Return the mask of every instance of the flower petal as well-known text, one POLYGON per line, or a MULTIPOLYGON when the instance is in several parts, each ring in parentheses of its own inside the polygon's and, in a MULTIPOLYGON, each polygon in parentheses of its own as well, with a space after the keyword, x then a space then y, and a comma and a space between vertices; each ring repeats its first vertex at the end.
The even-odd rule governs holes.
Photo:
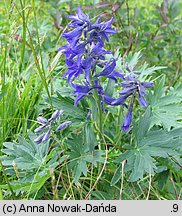
POLYGON ((40 116, 38 118, 37 116, 37 121, 42 124, 47 124, 48 122, 49 121, 45 118, 40 116))
POLYGON ((140 106, 147 108, 146 107, 148 106, 147 102, 144 97, 145 96, 139 95, 139 102, 140 106))
POLYGON ((51 127, 45 134, 42 140, 42 142, 46 142, 50 137, 51 131, 51 127))
POLYGON ((49 123, 51 121, 53 121, 61 115, 62 115, 64 111, 62 110, 56 110, 52 115, 50 119, 48 119, 49 123))
POLYGON ((40 144, 41 143, 43 138, 45 135, 45 133, 41 134, 40 136, 35 139, 34 138, 34 142, 37 144, 40 144))
POLYGON ((72 122, 71 121, 67 121, 63 123, 58 126, 54 132, 55 133, 59 132, 57 131, 63 130, 69 126, 72 122))
POLYGON ((78 94, 74 102, 74 106, 77 106, 78 102, 86 95, 84 94, 78 94))
POLYGON ((154 83, 152 82, 142 82, 141 84, 146 88, 150 88, 154 86, 154 83))
POLYGON ((42 125, 35 129, 34 131, 35 133, 39 133, 43 131, 42 130, 48 125, 44 124, 46 125, 42 125))
POLYGON ((125 118, 122 127, 121 125, 121 129, 127 132, 128 132, 132 121, 132 113, 133 105, 131 102, 130 107, 125 118))

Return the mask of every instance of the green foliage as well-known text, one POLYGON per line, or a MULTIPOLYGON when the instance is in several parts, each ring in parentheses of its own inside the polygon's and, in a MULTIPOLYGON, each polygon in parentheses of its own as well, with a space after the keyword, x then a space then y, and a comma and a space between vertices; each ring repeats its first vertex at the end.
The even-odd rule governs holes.
MULTIPOLYGON (((18 142, 6 142, 2 145, 5 147, 1 150, 4 154, 4 155, 0 157, 2 164, 5 168, 6 173, 10 176, 15 174, 19 181, 13 180, 11 183, 14 193, 15 191, 17 196, 20 192, 24 192, 35 193, 41 188, 50 177, 50 168, 54 169, 59 165, 66 159, 65 156, 60 157, 61 151, 55 148, 54 148, 49 152, 48 150, 50 145, 49 142, 42 145, 38 145, 33 142, 33 140, 35 137, 34 135, 30 135, 27 141, 23 138, 19 136, 18 138, 18 142)), ((9 187, 6 185, 1 187, 6 190, 9 187)))
POLYGON ((155 88, 153 93, 148 94, 148 99, 152 109, 151 126, 158 125, 162 126, 168 130, 172 127, 177 128, 175 127, 179 127, 182 125, 180 121, 181 119, 182 121, 182 113, 181 104, 182 98, 181 89, 180 85, 178 88, 171 89, 166 93, 164 85, 165 81, 165 80, 164 76, 159 82, 155 84, 155 88))
MULTIPOLYGON (((150 109, 148 109, 143 117, 140 117, 139 123, 135 126, 134 131, 135 138, 131 148, 123 153, 117 158, 116 162, 120 163, 125 160, 127 160, 125 167, 125 172, 131 171, 130 178, 129 176, 129 181, 136 181, 143 178, 145 173, 150 175, 154 175, 155 171, 157 170, 156 161, 156 157, 167 158, 171 156, 181 155, 182 147, 181 149, 182 143, 182 128, 174 129, 168 132, 163 129, 157 129, 159 130, 153 129, 149 130, 150 116, 150 109)), ((113 185, 120 179, 121 175, 121 164, 116 171, 111 182, 113 185)))
POLYGON ((68 147, 70 150, 69 156, 70 161, 69 166, 73 171, 74 182, 78 182, 79 179, 82 174, 82 173, 86 176, 87 176, 88 168, 88 163, 92 164, 93 166, 97 166, 98 162, 104 163, 104 157, 103 159, 104 152, 100 150, 95 150, 94 146, 97 146, 97 144, 93 129, 89 123, 86 127, 85 134, 85 141, 84 143, 82 142, 83 138, 81 135, 73 135, 72 138, 67 141, 68 147))

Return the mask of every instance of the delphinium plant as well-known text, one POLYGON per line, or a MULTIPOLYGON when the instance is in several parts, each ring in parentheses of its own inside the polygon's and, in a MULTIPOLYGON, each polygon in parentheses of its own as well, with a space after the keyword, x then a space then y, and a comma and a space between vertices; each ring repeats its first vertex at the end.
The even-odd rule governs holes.
MULTIPOLYGON (((147 68, 146 64, 138 66, 138 61, 141 56, 140 53, 135 53, 133 57, 123 58, 118 54, 106 49, 109 37, 117 32, 112 26, 114 19, 103 21, 99 16, 94 23, 83 11, 79 5, 76 14, 67 16, 71 21, 62 35, 68 42, 57 51, 65 56, 65 64, 68 70, 62 75, 72 89, 74 100, 73 104, 69 105, 69 111, 61 109, 55 106, 56 111, 47 118, 40 116, 37 119, 38 127, 34 130, 35 134, 28 137, 30 145, 21 138, 19 138, 19 144, 13 143, 12 148, 5 142, 3 152, 8 155, 2 157, 2 163, 12 172, 12 164, 17 176, 18 170, 27 170, 26 162, 38 170, 34 177, 35 188, 39 190, 49 177, 49 168, 64 168, 64 161, 66 161, 66 176, 70 177, 79 189, 80 185, 78 183, 82 175, 87 176, 89 169, 91 173, 90 178, 86 179, 91 186, 86 188, 85 198, 88 199, 99 181, 109 163, 118 166, 115 170, 111 169, 112 176, 109 180, 111 185, 115 185, 122 177, 122 184, 124 172, 131 174, 126 178, 130 181, 136 181, 143 178, 145 174, 152 175, 156 172, 160 173, 168 169, 164 164, 172 157, 177 161, 174 165, 179 164, 179 154, 181 139, 181 128, 175 118, 170 121, 174 124, 167 124, 168 122, 158 114, 160 112, 162 117, 170 109, 171 103, 175 104, 177 100, 181 100, 181 95, 173 92, 166 96, 163 89, 164 77, 155 87, 151 77, 155 70, 162 68, 158 67, 147 68), (74 126, 74 116, 75 110, 79 107, 84 107, 79 109, 81 118, 83 124, 74 126), (67 119, 62 122, 60 117, 63 117, 63 113, 68 114, 67 119), (115 131, 112 127, 115 123, 120 129, 115 131), (111 129, 113 137, 109 137, 108 129, 111 129), (114 116, 107 125, 105 121, 110 121, 109 114, 114 116), (99 167, 94 173, 93 168, 99 164, 99 167), (36 178, 41 179, 41 183, 37 184, 36 178), (59 132, 65 130, 60 136, 59 132), (17 149, 22 150, 16 154, 17 149), (108 151, 110 145, 112 151, 108 151), (113 150, 117 154, 111 154, 113 150), (140 107, 147 108, 141 110, 140 107), (150 101, 149 107, 147 101, 150 101), (117 121, 114 119, 117 115, 117 121), (93 174, 96 180, 93 180, 93 174), (42 169, 38 168, 39 164, 42 169), (87 111, 87 115, 83 114, 87 111), (172 102, 165 102, 169 100, 172 102)), ((23 178, 22 184, 29 182, 29 180, 23 178)), ((68 100, 65 106, 62 107, 68 107, 68 100)))
POLYGON ((127 75, 120 68, 119 72, 116 68, 116 63, 117 59, 113 56, 108 60, 105 56, 112 53, 112 52, 104 48, 106 42, 109 42, 109 35, 118 33, 111 27, 113 20, 113 18, 106 22, 100 22, 101 17, 97 18, 96 22, 92 23, 88 15, 84 14, 79 5, 76 15, 71 15, 67 17, 73 21, 67 27, 74 29, 63 34, 68 43, 67 45, 61 47, 59 50, 65 54, 66 58, 66 63, 68 70, 64 75, 67 79, 68 82, 74 90, 75 99, 74 106, 76 106, 80 100, 86 96, 93 94, 94 98, 97 103, 98 119, 98 126, 102 132, 102 115, 106 110, 104 105, 117 106, 124 106, 128 108, 128 112, 121 128, 127 132, 129 131, 132 118, 133 105, 135 102, 137 96, 139 99, 139 104, 144 107, 148 107, 145 98, 146 93, 144 89, 153 87, 153 82, 140 82, 138 79, 138 73, 131 67, 127 64, 126 65, 127 75), (113 98, 108 95, 104 88, 105 82, 108 82, 108 79, 112 79, 123 88, 119 93, 121 95, 117 98, 113 98), (127 105, 127 99, 131 99, 129 105, 127 105))
MULTIPOLYGON (((147 103, 145 99, 146 94, 145 89, 153 86, 153 82, 139 82, 137 71, 134 71, 134 67, 130 67, 127 63, 126 66, 127 73, 124 73, 121 68, 118 72, 116 68, 117 59, 113 56, 108 59, 105 55, 112 55, 112 51, 104 49, 106 42, 109 42, 109 35, 118 33, 111 26, 113 22, 113 18, 106 22, 100 22, 101 17, 98 17, 95 23, 92 23, 88 15, 84 14, 79 5, 76 14, 67 17, 73 21, 67 26, 73 30, 63 33, 63 36, 67 41, 69 43, 59 48, 59 52, 65 53, 66 58, 65 62, 68 69, 66 73, 64 73, 63 77, 67 77, 68 84, 73 88, 75 97, 74 106, 77 106, 80 100, 86 96, 89 101, 89 96, 92 94, 96 102, 97 109, 97 118, 98 128, 102 133, 103 127, 103 118, 104 112, 107 112, 106 106, 119 106, 126 107, 128 110, 124 121, 120 128, 128 133, 131 124, 132 118, 133 105, 136 101, 137 96, 139 99, 139 104, 144 107, 147 107, 147 103), (105 84, 111 78, 118 85, 122 87, 122 89, 119 93, 120 97, 116 98, 110 97, 104 89, 105 84), (127 100, 129 100, 129 105, 127 101, 127 100)), ((40 117, 37 119, 42 125, 34 131, 37 133, 41 132, 46 126, 51 126, 51 122, 55 120, 58 116, 62 114, 62 111, 57 110, 49 120, 44 119, 40 117)), ((34 141, 38 143, 47 141, 50 136, 51 128, 44 134, 42 134, 34 141)), ((65 122, 66 127, 71 122, 65 122)), ((92 116, 92 113, 88 113, 92 116)))

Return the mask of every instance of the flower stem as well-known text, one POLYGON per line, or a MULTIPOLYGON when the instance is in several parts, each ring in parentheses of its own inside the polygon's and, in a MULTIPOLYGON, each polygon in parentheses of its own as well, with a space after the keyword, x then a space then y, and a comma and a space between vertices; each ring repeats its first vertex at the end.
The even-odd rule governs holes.
POLYGON ((116 141, 116 145, 117 145, 121 138, 121 133, 120 129, 121 125, 121 120, 122 108, 120 105, 118 112, 118 120, 116 128, 116 138, 117 136, 116 141))
MULTIPOLYGON (((102 134, 103 128, 103 123, 102 125, 103 121, 102 123, 103 118, 102 113, 102 108, 101 106, 99 97, 100 97, 97 92, 98 91, 94 90, 93 95, 97 105, 98 113, 98 117, 96 123, 99 130, 99 132, 100 130, 102 134)), ((104 150, 105 148, 105 146, 102 146, 100 143, 99 148, 100 150, 104 150)))

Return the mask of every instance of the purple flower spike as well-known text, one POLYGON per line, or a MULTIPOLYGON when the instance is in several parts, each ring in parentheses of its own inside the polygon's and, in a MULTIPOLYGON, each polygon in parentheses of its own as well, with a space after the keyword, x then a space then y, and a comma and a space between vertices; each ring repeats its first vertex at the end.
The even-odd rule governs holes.
POLYGON ((68 84, 72 85, 73 81, 83 73, 85 77, 87 83, 90 84, 90 78, 91 72, 95 72, 96 65, 97 66, 102 68, 106 68, 98 75, 97 73, 96 77, 103 76, 113 79, 117 82, 116 76, 121 77, 121 75, 115 71, 113 74, 116 63, 114 59, 108 65, 105 60, 105 54, 110 54, 113 52, 103 49, 105 40, 108 41, 108 36, 117 32, 110 27, 113 21, 113 18, 106 22, 100 22, 100 17, 93 25, 89 18, 81 9, 79 4, 76 14, 67 17, 72 20, 72 23, 68 25, 72 30, 65 33, 63 35, 68 42, 68 44, 58 49, 65 54, 66 58, 66 63, 69 70, 62 76, 67 77, 68 84))
MULTIPOLYGON (((48 119, 48 120, 42 117, 38 117, 37 119, 37 121, 38 119, 40 124, 43 124, 34 130, 35 133, 39 133, 43 131, 44 128, 47 128, 47 132, 43 133, 37 137, 34 141, 34 142, 38 144, 47 142, 50 137, 52 128, 52 125, 56 119, 57 118, 61 115, 62 115, 64 111, 62 110, 56 110, 52 115, 50 119, 48 119)), ((71 124, 71 122, 69 121, 67 121, 57 127, 56 132, 60 130, 62 130, 66 128, 67 126, 71 124)))
POLYGON ((55 133, 59 132, 57 131, 63 130, 69 126, 72 122, 71 121, 67 121, 63 123, 58 126, 54 132, 55 133))

